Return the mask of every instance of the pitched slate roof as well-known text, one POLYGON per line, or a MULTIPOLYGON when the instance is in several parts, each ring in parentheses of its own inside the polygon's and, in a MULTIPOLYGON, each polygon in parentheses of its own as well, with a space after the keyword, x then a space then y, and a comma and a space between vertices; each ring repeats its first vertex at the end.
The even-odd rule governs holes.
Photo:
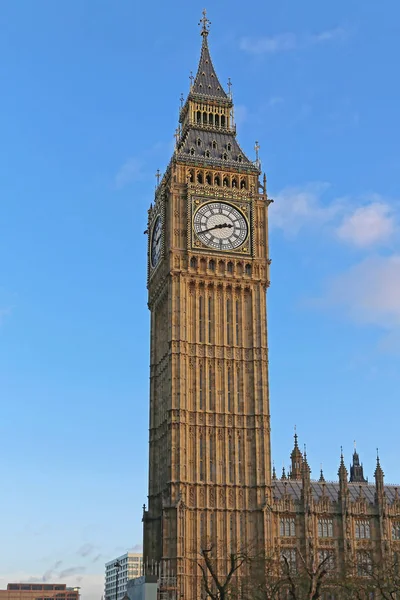
POLYGON ((191 158, 196 161, 213 159, 213 162, 217 162, 223 164, 234 162, 238 166, 251 167, 257 172, 257 167, 245 156, 233 134, 194 128, 190 128, 187 132, 180 144, 177 153, 180 158, 191 158), (226 153, 226 159, 222 158, 226 153))
MULTIPOLYGON (((273 497, 279 500, 287 493, 295 500, 299 501, 301 499, 302 481, 296 481, 288 480, 286 481, 277 481, 273 482, 273 497)), ((313 499, 317 502, 323 494, 323 488, 326 495, 332 501, 337 501, 340 487, 338 482, 328 482, 324 483, 311 481, 311 487, 313 499)), ((360 497, 360 486, 362 489, 362 493, 368 503, 375 504, 375 495, 376 489, 375 485, 371 484, 349 483, 348 486, 350 498, 353 502, 360 497)), ((396 489, 398 489, 400 495, 400 487, 392 486, 386 486, 384 488, 387 500, 390 504, 394 502, 396 495, 396 489)))
POLYGON ((202 33, 203 39, 200 59, 198 69, 191 92, 197 95, 201 95, 210 97, 214 97, 228 100, 228 96, 223 89, 219 81, 214 68, 209 51, 207 38, 209 33, 203 29, 202 33))

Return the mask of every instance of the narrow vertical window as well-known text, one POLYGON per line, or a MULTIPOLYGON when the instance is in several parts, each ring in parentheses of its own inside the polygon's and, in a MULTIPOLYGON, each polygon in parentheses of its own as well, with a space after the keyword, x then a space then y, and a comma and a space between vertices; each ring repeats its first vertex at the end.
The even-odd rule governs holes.
POLYGON ((237 370, 236 383, 236 398, 237 410, 239 413, 242 412, 241 394, 240 391, 240 372, 238 368, 237 370))
POLYGON ((227 298, 226 305, 226 332, 227 344, 230 345, 231 343, 231 300, 227 298))
POLYGON ((239 309, 239 302, 237 299, 235 305, 236 318, 235 322, 236 334, 236 345, 239 345, 239 328, 240 324, 239 309))
POLYGON ((243 462, 243 458, 242 454, 243 450, 243 445, 241 439, 239 438, 237 443, 238 455, 238 479, 239 483, 243 483, 243 474, 242 470, 243 462))
POLYGON ((205 542, 206 534, 206 520, 205 518, 206 516, 204 512, 202 512, 200 516, 200 538, 202 546, 205 542))
POLYGON ((230 513, 229 519, 230 523, 230 542, 231 552, 234 552, 234 547, 235 533, 234 528, 235 530, 234 523, 234 517, 233 513, 230 513))
POLYGON ((213 370, 211 364, 209 367, 208 387, 209 405, 209 410, 211 411, 215 410, 214 401, 214 392, 213 385, 214 387, 213 376, 213 370))
POLYGON ((232 412, 232 369, 228 367, 227 374, 227 408, 228 412, 232 412))
POLYGON ((203 296, 199 296, 199 341, 202 342, 204 341, 204 331, 203 333, 204 326, 203 309, 204 311, 203 302, 203 296))
POLYGON ((214 443, 214 439, 212 435, 209 438, 209 477, 211 481, 215 481, 215 458, 214 454, 215 452, 214 443))
POLYGON ((234 481, 234 466, 233 445, 232 440, 229 436, 228 444, 228 448, 229 474, 229 479, 231 483, 234 481))
POLYGON ((208 342, 211 343, 212 343, 212 300, 211 295, 208 299, 208 342))
POLYGON ((204 482, 205 477, 204 476, 204 442, 203 437, 200 437, 199 444, 199 462, 200 480, 204 482))
POLYGON ((199 408, 200 410, 204 410, 204 386, 203 371, 203 367, 201 364, 199 367, 199 408))

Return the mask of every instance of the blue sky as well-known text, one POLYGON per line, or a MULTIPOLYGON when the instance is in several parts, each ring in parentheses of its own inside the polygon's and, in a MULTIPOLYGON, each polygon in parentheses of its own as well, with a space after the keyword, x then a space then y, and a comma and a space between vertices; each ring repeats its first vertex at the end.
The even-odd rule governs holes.
MULTIPOLYGON (((153 195, 156 168, 164 169, 171 154, 181 92, 187 93, 190 70, 196 71, 201 41, 197 24, 204 5, 196 0, 146 3, 101 1, 3 0, 0 18, 0 132, 0 392, 2 417, 0 423, 0 540, 0 587, 15 579, 44 578, 81 585, 85 599, 101 598, 104 562, 141 543, 141 508, 147 493, 148 361, 149 318, 146 302, 146 214, 153 195)), ((398 72, 400 6, 393 0, 386 1, 384 10, 374 2, 255 2, 245 12, 242 3, 223 0, 209 4, 211 53, 221 82, 232 79, 239 141, 251 158, 256 139, 274 203, 271 207, 271 285, 268 295, 273 456, 278 469, 289 462, 294 423, 307 450, 314 477, 322 461, 327 479, 335 479, 342 444, 348 464, 355 439, 368 476, 372 478, 377 446, 388 482, 399 482, 398 445, 400 360, 399 115, 400 94, 398 72)))

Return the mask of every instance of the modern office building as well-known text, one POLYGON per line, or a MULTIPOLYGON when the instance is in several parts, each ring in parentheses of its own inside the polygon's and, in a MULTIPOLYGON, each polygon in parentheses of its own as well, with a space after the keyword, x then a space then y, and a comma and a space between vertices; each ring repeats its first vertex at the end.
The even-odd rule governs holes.
POLYGON ((80 596, 80 587, 68 587, 64 584, 56 583, 57 584, 45 583, 9 583, 6 590, 0 590, 0 600, 50 600, 54 599, 59 600, 79 600, 80 596))
POLYGON ((127 553, 106 563, 105 568, 105 585, 104 600, 122 600, 127 590, 127 583, 129 580, 142 576, 142 553, 137 553, 127 552, 127 553), (118 581, 118 591, 117 588, 117 579, 118 581))

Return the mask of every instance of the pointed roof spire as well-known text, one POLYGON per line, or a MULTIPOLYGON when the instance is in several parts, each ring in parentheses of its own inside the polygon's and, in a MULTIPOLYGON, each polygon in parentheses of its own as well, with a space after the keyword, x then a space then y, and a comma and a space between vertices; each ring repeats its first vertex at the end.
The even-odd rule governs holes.
POLYGON ((286 480, 286 473, 285 468, 283 465, 282 471, 282 475, 281 479, 284 480, 286 480))
POLYGON ((212 63, 209 51, 208 44, 209 25, 211 24, 207 17, 206 8, 203 11, 203 16, 199 23, 201 26, 202 46, 200 59, 197 73, 193 84, 191 87, 191 92, 198 95, 221 98, 229 100, 219 81, 212 63))
POLYGON ((323 473, 322 465, 321 463, 320 470, 320 475, 319 482, 323 483, 324 481, 325 483, 325 479, 323 473))
POLYGON ((343 452, 343 448, 341 445, 341 451, 340 464, 338 472, 339 480, 341 482, 346 482, 347 484, 347 479, 348 475, 347 470, 345 466, 343 452))
POLYGON ((303 456, 298 446, 298 438, 296 429, 295 425, 294 432, 295 430, 294 437, 294 447, 292 451, 290 456, 291 460, 291 468, 290 479, 297 480, 301 480, 301 472, 303 460, 303 456))
POLYGON ((272 478, 275 481, 277 479, 275 466, 273 462, 272 478))
POLYGON ((364 476, 363 470, 363 466, 364 465, 360 464, 359 455, 356 449, 356 443, 354 440, 354 449, 353 456, 352 465, 350 465, 350 476, 349 481, 352 482, 366 483, 367 481, 364 476))

